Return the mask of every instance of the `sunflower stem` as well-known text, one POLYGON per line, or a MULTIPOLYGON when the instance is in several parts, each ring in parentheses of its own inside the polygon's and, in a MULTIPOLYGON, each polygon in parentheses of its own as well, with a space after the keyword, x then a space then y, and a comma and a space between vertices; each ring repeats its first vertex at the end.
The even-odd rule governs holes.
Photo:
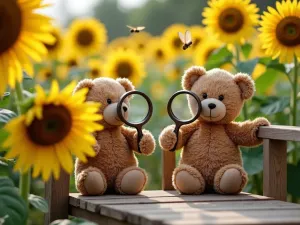
MULTIPOLYGON (((292 88, 293 88, 292 95, 292 115, 292 126, 297 126, 297 108, 298 110, 297 103, 298 85, 298 61, 296 56, 294 56, 294 80, 292 88)), ((292 163, 296 165, 297 163, 297 153, 296 148, 297 146, 295 142, 294 145, 295 148, 292 153, 292 163)))
MULTIPOLYGON (((28 197, 30 189, 30 170, 24 173, 21 172, 19 182, 19 188, 20 194, 24 200, 27 205, 28 205, 28 197)), ((23 88, 22 83, 16 82, 16 86, 15 90, 17 101, 17 106, 18 114, 20 115, 25 113, 25 110, 21 103, 24 101, 23 88)))

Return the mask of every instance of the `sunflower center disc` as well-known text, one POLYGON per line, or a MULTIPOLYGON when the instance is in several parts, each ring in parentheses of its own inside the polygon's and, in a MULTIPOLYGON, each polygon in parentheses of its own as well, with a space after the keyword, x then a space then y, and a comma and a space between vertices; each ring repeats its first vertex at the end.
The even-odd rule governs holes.
POLYGON ((145 48, 145 45, 141 43, 141 44, 138 45, 138 49, 142 49, 141 50, 145 48))
POLYGON ((72 59, 68 61, 67 64, 69 67, 73 67, 78 65, 77 61, 73 59, 72 59))
POLYGON ((130 64, 126 63, 127 62, 124 62, 120 63, 117 67, 117 75, 120 77, 129 78, 132 74, 133 70, 130 64))
POLYGON ((201 41, 200 38, 195 38, 195 40, 193 42, 194 46, 197 46, 200 42, 201 41))
POLYGON ((164 57, 164 54, 162 50, 160 49, 159 48, 156 52, 156 55, 158 59, 160 59, 164 57))
POLYGON ((179 38, 176 37, 173 41, 173 46, 176 48, 180 48, 182 44, 179 38))
POLYGON ((39 121, 36 117, 28 128, 27 127, 27 132, 31 140, 35 143, 39 145, 47 146, 48 145, 52 145, 57 143, 64 139, 68 134, 71 129, 72 124, 72 120, 71 116, 69 112, 65 107, 61 106, 57 106, 50 104, 52 105, 47 105, 43 107, 43 118, 39 121))
POLYGON ((280 21, 276 28, 276 36, 279 41, 284 45, 289 46, 295 46, 300 44, 300 18, 299 18, 295 16, 290 16, 285 18, 280 21))
POLYGON ((51 71, 47 71, 45 74, 46 79, 47 78, 50 78, 52 76, 52 72, 51 71))
POLYGON ((94 37, 90 30, 84 29, 80 31, 79 32, 77 36, 77 41, 79 45, 84 46, 88 46, 94 41, 94 37))
POLYGON ((0 1, 0 54, 4 53, 5 52, 13 46, 18 39, 21 31, 22 25, 22 14, 20 9, 16 0, 11 0, 7 1, 0 1))
POLYGON ((94 78, 96 78, 100 76, 100 70, 99 69, 95 69, 95 68, 91 70, 91 76, 94 78))
POLYGON ((57 34, 53 33, 51 34, 54 36, 55 40, 52 44, 48 44, 46 43, 44 44, 48 51, 50 52, 54 50, 58 47, 59 43, 59 38, 57 34))
POLYGON ((233 33, 239 31, 242 27, 244 22, 244 18, 242 14, 238 9, 232 8, 227 8, 220 14, 218 23, 219 23, 220 28, 224 31, 228 33, 233 33))

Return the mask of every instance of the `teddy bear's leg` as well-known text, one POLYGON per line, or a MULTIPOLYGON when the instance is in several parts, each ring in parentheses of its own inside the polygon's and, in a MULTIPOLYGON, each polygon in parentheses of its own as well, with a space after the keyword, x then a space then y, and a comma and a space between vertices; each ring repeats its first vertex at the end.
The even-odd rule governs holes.
POLYGON ((231 164, 225 166, 218 170, 215 176, 214 181, 214 188, 216 192, 223 194, 236 194, 242 191, 247 182, 247 174, 241 166, 236 164, 231 164))
POLYGON ((101 171, 100 169, 93 167, 88 167, 88 168, 82 171, 77 175, 76 180, 76 187, 79 192, 83 195, 101 195, 106 191, 107 187, 106 179, 104 175, 101 171))
POLYGON ((142 169, 138 167, 134 166, 123 169, 118 175, 115 182, 115 188, 118 193, 123 194, 127 194, 132 195, 140 193, 144 188, 146 184, 148 178, 146 172, 142 169))
POLYGON ((182 164, 174 170, 173 175, 173 185, 180 193, 185 194, 201 194, 205 189, 205 181, 203 177, 199 171, 193 167, 188 165, 182 164))

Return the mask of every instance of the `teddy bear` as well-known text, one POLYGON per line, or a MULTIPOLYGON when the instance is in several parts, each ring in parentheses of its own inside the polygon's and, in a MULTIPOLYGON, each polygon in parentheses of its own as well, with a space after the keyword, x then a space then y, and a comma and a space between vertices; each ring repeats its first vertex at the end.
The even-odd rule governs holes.
MULTIPOLYGON (((145 171, 138 167, 138 162, 134 152, 138 152, 137 135, 137 131, 131 128, 125 127, 123 123, 120 119, 117 113, 117 105, 122 95, 127 92, 135 89, 132 83, 127 78, 121 78, 115 79, 102 77, 95 79, 85 79, 79 82, 75 88, 74 93, 83 88, 88 88, 88 92, 86 97, 86 101, 92 101, 101 103, 98 113, 103 115, 103 119, 98 122, 103 125, 104 129, 93 134, 97 142, 93 147, 96 153, 96 157, 90 157, 86 163, 76 159, 75 166, 75 181, 77 190, 83 195, 101 195, 105 193, 137 194, 143 190, 147 182, 147 175, 145 171)), ((155 141, 151 133, 147 130, 143 130, 143 136, 139 144, 141 154, 146 155, 152 154, 155 148, 155 141)), ((132 96, 128 96, 123 103, 121 107, 123 116, 126 120, 128 118, 129 102, 132 96)))
MULTIPOLYGON (((181 127, 179 131, 176 149, 182 149, 179 165, 173 172, 172 180, 174 188, 183 194, 200 194, 204 192, 214 192, 222 194, 236 194, 242 191, 247 182, 247 174, 243 168, 241 154, 239 146, 244 146, 251 147, 261 145, 262 139, 258 138, 257 133, 260 126, 267 126, 271 123, 265 118, 257 118, 253 121, 235 122, 246 100, 250 99, 253 95, 255 90, 254 82, 249 75, 241 73, 233 74, 221 69, 213 69, 208 71, 204 68, 199 66, 191 66, 184 74, 182 80, 182 85, 183 89, 194 92, 201 99, 202 112, 195 122, 181 127)), ((168 151, 174 148, 177 138, 174 132, 174 126, 171 125, 165 128, 161 133, 159 137, 159 142, 160 146, 164 151, 168 151)), ((192 96, 188 95, 188 99, 189 109, 192 115, 197 115, 198 103, 192 96)))

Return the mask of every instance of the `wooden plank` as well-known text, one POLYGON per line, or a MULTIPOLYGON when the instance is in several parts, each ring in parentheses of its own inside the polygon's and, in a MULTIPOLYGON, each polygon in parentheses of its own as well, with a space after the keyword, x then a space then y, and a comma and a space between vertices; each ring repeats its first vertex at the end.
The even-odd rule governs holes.
POLYGON ((96 213, 92 213, 82 209, 74 207, 71 207, 70 210, 70 214, 76 217, 83 218, 96 223, 98 224, 121 225, 128 225, 128 223, 116 220, 108 217, 102 216, 96 213))
POLYGON ((284 126, 272 125, 267 127, 263 126, 259 128, 258 137, 266 139, 284 140, 287 141, 300 141, 300 127, 290 126, 284 126))
POLYGON ((49 207, 49 211, 46 215, 45 213, 44 223, 45 225, 49 224, 53 221, 59 219, 64 219, 68 218, 68 214, 69 198, 68 200, 69 192, 69 188, 70 176, 63 170, 61 170, 61 174, 59 180, 55 180, 52 176, 50 179, 45 185, 45 199, 47 200, 49 207))
POLYGON ((283 210, 296 209, 300 210, 300 205, 296 204, 273 200, 269 200, 265 201, 234 201, 229 204, 228 202, 221 202, 181 203, 176 203, 150 204, 146 204, 142 206, 137 204, 133 205, 128 205, 125 207, 121 205, 113 205, 101 206, 100 214, 106 216, 114 218, 120 220, 126 220, 130 223, 139 224, 142 217, 146 215, 155 214, 159 215, 168 213, 173 212, 180 212, 178 213, 187 212, 199 213, 204 210, 209 211, 234 211, 257 210, 283 210))
POLYGON ((246 210, 248 211, 240 211, 236 212, 232 211, 224 211, 220 212, 208 211, 200 213, 181 213, 165 214, 163 217, 159 215, 148 215, 142 219, 140 224, 144 225, 161 224, 170 225, 199 224, 300 224, 300 210, 283 210, 285 211, 275 210, 252 211, 246 210))
POLYGON ((260 200, 266 200, 271 198, 263 196, 248 194, 244 193, 237 195, 228 195, 208 194, 195 196, 191 195, 184 195, 177 197, 168 197, 146 198, 130 198, 130 197, 122 199, 94 200, 79 200, 87 203, 87 210, 93 212, 99 212, 102 205, 117 205, 140 204, 148 204, 169 203, 192 202, 200 202, 223 201, 237 201, 260 200))
POLYGON ((275 199, 279 200, 286 201, 287 185, 287 142, 278 140, 271 140, 265 139, 263 144, 264 148, 264 166, 263 175, 264 173, 263 182, 263 191, 265 196, 273 197, 275 199))
POLYGON ((172 184, 172 175, 174 170, 176 166, 176 157, 175 152, 162 151, 162 189, 165 190, 174 190, 174 188, 172 184))

